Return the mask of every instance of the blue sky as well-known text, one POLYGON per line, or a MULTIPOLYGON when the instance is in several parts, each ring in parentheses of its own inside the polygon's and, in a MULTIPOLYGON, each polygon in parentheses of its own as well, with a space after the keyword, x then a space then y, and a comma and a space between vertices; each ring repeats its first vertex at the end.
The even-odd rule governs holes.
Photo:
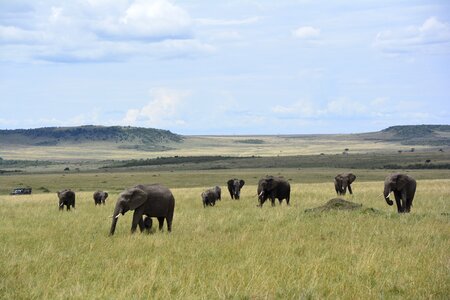
POLYGON ((123 0, 37 1, 0 1, 0 129, 87 125, 126 125, 169 129, 179 134, 257 134, 346 133, 373 131, 400 124, 450 124, 450 1, 343 1, 284 0, 262 1, 245 0, 215 1, 123 0))

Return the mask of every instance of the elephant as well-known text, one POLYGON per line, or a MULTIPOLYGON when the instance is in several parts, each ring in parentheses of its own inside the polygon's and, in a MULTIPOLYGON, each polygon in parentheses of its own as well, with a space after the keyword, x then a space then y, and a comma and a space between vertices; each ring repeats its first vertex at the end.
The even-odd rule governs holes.
POLYGON ((243 186, 244 186, 245 182, 244 180, 240 180, 236 178, 232 179, 229 179, 227 183, 229 192, 231 197, 231 199, 236 199, 236 200, 240 199, 240 191, 243 186))
POLYGON ((96 206, 97 205, 101 205, 101 204, 105 205, 105 200, 107 199, 108 195, 109 194, 105 191, 96 191, 93 195, 94 201, 96 206))
POLYGON ((280 205, 281 205, 283 199, 286 199, 287 204, 289 207, 290 195, 290 183, 282 177, 267 176, 260 179, 258 183, 257 193, 258 195, 259 204, 258 206, 262 208, 265 201, 269 198, 271 201, 272 207, 275 206, 275 198, 278 198, 280 205))
POLYGON ((336 193, 339 195, 344 195, 346 194, 347 186, 349 191, 349 192, 352 196, 351 182, 352 183, 355 181, 356 177, 354 174, 350 173, 341 173, 343 174, 338 174, 335 178, 334 182, 336 193))
POLYGON ((384 183, 384 191, 383 195, 388 205, 392 206, 394 202, 388 198, 391 192, 394 192, 398 213, 409 213, 411 208, 415 193, 416 189, 416 180, 410 176, 405 174, 396 173, 387 176, 384 183))
POLYGON ((59 191, 58 190, 57 195, 59 199, 59 210, 63 210, 64 209, 64 205, 66 205, 67 211, 69 211, 71 206, 74 208, 75 208, 75 194, 72 190, 68 189, 64 189, 64 190, 59 191))
POLYGON ((221 200, 221 188, 218 186, 213 187, 215 188, 209 189, 207 190, 202 193, 201 196, 203 204, 203 207, 210 206, 214 206, 216 201, 219 200, 221 200))
POLYGON ((153 222, 152 221, 151 217, 144 216, 143 220, 143 224, 144 230, 148 233, 150 233, 150 231, 152 227, 153 222))
POLYGON ((166 219, 168 232, 171 232, 175 205, 175 199, 171 191, 166 187, 159 184, 150 184, 146 185, 137 185, 126 190, 121 193, 116 203, 112 218, 112 222, 110 232, 110 236, 114 235, 115 230, 118 219, 121 214, 123 215, 130 210, 134 210, 131 229, 131 233, 134 233, 139 225, 141 232, 145 229, 145 223, 143 219, 143 215, 149 218, 154 217, 158 218, 159 226, 159 230, 163 230, 164 219, 166 219))

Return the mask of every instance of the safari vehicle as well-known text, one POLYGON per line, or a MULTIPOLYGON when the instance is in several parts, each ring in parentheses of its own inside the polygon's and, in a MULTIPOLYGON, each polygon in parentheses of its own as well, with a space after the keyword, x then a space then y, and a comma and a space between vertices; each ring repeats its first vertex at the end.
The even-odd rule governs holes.
POLYGON ((9 194, 12 195, 18 195, 31 194, 32 192, 32 188, 16 188, 9 194))

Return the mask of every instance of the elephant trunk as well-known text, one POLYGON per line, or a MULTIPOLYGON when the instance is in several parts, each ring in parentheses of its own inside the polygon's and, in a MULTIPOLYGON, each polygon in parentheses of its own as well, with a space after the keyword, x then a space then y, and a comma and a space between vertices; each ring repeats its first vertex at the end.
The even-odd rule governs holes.
POLYGON ((116 207, 112 216, 112 222, 110 232, 110 236, 114 235, 115 230, 117 222, 119 217, 122 212, 122 210, 120 206, 118 205, 116 205, 116 207))
POLYGON ((386 202, 389 206, 392 206, 394 202, 393 201, 389 199, 389 196, 391 191, 389 185, 385 185, 383 196, 386 202))

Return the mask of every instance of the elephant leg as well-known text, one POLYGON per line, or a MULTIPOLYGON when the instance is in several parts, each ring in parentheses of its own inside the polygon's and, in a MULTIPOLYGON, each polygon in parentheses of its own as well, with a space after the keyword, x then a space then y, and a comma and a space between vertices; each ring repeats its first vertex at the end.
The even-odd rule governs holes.
POLYGON ((287 206, 290 206, 290 198, 289 195, 286 199, 287 206))
POLYGON ((349 183, 348 188, 350 195, 354 194, 352 192, 351 186, 349 183))
POLYGON ((138 225, 141 233, 142 232, 143 232, 145 228, 144 226, 144 222, 142 218, 141 218, 138 223, 138 225))
POLYGON ((397 207, 398 209, 398 213, 403 213, 403 208, 402 203, 401 196, 399 192, 395 191, 394 194, 396 202, 397 207))
POLYGON ((159 230, 161 231, 163 230, 164 218, 165 217, 157 217, 159 225, 159 230))
POLYGON ((66 210, 69 211, 70 211, 70 205, 66 205, 66 210))
POLYGON ((142 222, 142 212, 138 209, 136 209, 133 214, 133 217, 131 229, 131 233, 133 233, 136 231, 138 224, 140 227, 140 224, 138 223, 142 222))
POLYGON ((406 191, 402 191, 401 194, 401 198, 403 206, 403 212, 408 213, 410 212, 410 206, 411 202, 406 193, 406 191))
POLYGON ((172 228, 172 219, 169 217, 167 218, 166 219, 167 224, 168 232, 171 232, 172 228))
POLYGON ((271 206, 274 207, 275 205, 275 199, 273 196, 271 199, 271 206))
POLYGON ((404 212, 409 213, 410 211, 411 203, 410 199, 406 199, 405 208, 404 207, 404 212))

